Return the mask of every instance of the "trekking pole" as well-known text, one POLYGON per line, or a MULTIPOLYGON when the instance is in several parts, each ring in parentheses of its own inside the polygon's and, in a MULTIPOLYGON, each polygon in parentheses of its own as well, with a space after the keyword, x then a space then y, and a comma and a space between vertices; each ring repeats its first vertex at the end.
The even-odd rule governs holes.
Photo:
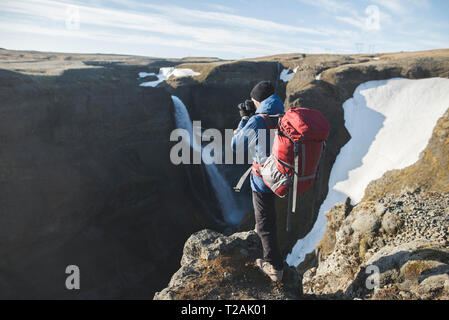
POLYGON ((288 201, 287 219, 286 226, 286 231, 289 232, 290 232, 291 228, 291 222, 292 206, 293 198, 292 200, 293 193, 292 188, 291 186, 289 190, 288 201))

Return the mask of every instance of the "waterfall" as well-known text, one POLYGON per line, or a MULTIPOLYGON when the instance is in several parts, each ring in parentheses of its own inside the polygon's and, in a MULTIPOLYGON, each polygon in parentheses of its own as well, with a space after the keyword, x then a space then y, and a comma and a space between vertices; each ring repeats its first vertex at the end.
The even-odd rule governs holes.
MULTIPOLYGON (((205 164, 206 171, 222 212, 223 217, 226 222, 231 224, 235 224, 239 223, 243 213, 239 208, 235 199, 232 189, 214 163, 209 165, 205 164)), ((186 107, 182 101, 177 96, 172 96, 172 100, 175 108, 175 119, 177 128, 181 128, 187 130, 191 147, 197 152, 201 152, 201 145, 197 145, 193 136, 193 125, 186 107)))

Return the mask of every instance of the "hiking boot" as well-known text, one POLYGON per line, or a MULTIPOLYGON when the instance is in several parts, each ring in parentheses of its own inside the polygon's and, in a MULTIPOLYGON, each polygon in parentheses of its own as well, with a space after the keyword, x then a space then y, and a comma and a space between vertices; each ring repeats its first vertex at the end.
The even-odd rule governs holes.
POLYGON ((283 274, 283 270, 276 270, 271 263, 267 262, 262 259, 257 259, 255 262, 257 267, 264 273, 273 281, 275 282, 279 282, 282 280, 283 274))

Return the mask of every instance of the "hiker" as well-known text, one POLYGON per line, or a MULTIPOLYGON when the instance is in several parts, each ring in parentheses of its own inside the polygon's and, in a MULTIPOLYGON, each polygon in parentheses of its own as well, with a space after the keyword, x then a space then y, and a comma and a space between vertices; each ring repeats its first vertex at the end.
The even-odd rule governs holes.
MULTIPOLYGON (((280 99, 274 92, 274 88, 270 81, 261 81, 252 90, 250 94, 251 99, 239 104, 239 109, 241 120, 235 132, 232 141, 232 146, 234 153, 241 148, 244 150, 254 150, 252 157, 255 164, 263 163, 270 154, 270 130, 276 127, 278 120, 275 116, 284 114, 284 108, 283 103, 280 99), (264 140, 259 139, 259 133, 266 135, 264 140), (259 144, 259 140, 267 142, 263 144, 259 144), (257 131, 260 129, 265 129, 265 131, 257 131), (272 126, 269 122, 273 122, 272 126)), ((257 259, 256 264, 260 269, 274 281, 281 281, 283 274, 283 260, 280 253, 278 242, 277 233, 275 203, 275 195, 271 189, 265 184, 262 178, 255 170, 251 170, 250 178, 256 226, 256 232, 261 240, 263 248, 263 259, 257 259)))

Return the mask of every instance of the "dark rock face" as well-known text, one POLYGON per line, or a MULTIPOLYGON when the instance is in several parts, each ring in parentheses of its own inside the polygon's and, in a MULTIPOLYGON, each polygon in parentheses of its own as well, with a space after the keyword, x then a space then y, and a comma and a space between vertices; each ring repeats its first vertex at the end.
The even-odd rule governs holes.
MULTIPOLYGON (((202 80, 198 82, 190 78, 175 78, 171 79, 161 86, 165 87, 170 93, 177 96, 185 103, 189 110, 192 120, 202 120, 202 125, 206 128, 215 128, 220 130, 235 128, 240 120, 236 105, 249 98, 250 91, 259 81, 266 80, 270 80, 275 84, 277 77, 277 63, 273 62, 265 62, 237 61, 239 62, 223 63, 212 67, 201 76, 202 80)), ((282 98, 284 95, 284 89, 279 85, 277 92, 282 98)), ((190 65, 186 65, 182 67, 187 67, 190 65)))
POLYGON ((116 67, 95 69, 69 70, 59 76, 49 77, 26 75, 4 70, 0 70, 0 180, 2 192, 0 196, 0 251, 3 258, 0 264, 0 298, 140 298, 151 297, 156 289, 165 285, 167 277, 174 271, 185 239, 193 232, 205 225, 213 226, 193 199, 184 168, 171 165, 169 158, 169 136, 173 127, 173 105, 169 94, 164 89, 139 87, 136 78, 139 67, 116 67), (65 268, 72 263, 79 266, 81 274, 81 290, 76 292, 65 289, 65 268))

